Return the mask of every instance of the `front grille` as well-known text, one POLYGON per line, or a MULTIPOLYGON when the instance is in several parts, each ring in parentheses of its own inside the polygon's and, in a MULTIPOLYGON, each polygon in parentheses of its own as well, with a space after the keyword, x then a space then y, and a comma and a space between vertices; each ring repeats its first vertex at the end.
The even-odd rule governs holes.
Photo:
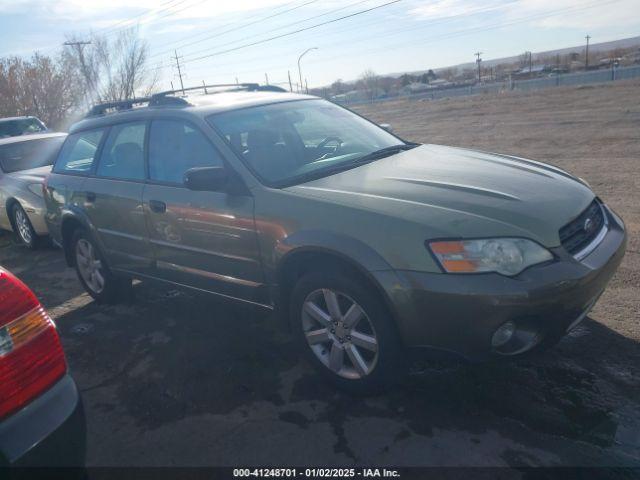
POLYGON ((605 219, 602 207, 598 201, 594 200, 578 217, 560 229, 559 234, 562 245, 569 253, 573 255, 579 252, 592 242, 601 230, 605 223, 605 219))

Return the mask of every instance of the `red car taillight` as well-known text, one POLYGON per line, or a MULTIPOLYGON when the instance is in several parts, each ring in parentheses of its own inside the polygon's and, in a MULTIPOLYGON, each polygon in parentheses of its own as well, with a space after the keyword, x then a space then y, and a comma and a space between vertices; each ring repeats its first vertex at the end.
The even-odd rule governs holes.
POLYGON ((32 292, 15 276, 0 268, 0 419, 19 409, 38 396, 50 387, 65 374, 67 369, 66 362, 55 325, 32 292))

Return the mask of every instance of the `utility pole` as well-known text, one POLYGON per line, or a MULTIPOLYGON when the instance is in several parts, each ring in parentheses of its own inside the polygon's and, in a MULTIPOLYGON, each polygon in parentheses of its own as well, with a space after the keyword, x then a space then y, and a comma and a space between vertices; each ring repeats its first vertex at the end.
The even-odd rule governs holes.
POLYGON ((313 47, 306 50, 299 56, 298 61, 298 66, 300 86, 299 93, 301 93, 304 84, 303 83, 303 79, 301 71, 301 59, 308 53, 313 50, 318 50, 318 48, 317 47, 313 47))
POLYGON ((205 94, 206 96, 208 93, 205 81, 203 80, 202 82, 205 94))
POLYGON ((265 84, 268 85, 269 85, 269 82, 268 75, 269 74, 265 73, 265 84))
POLYGON ((589 66, 589 41, 591 37, 590 35, 586 35, 585 37, 586 41, 586 51, 585 66, 585 70, 588 70, 589 66))
POLYGON ((178 57, 177 50, 174 50, 175 55, 175 59, 178 72, 178 76, 179 76, 182 93, 184 96, 184 88, 182 74, 180 65, 179 60, 180 57, 178 57))
POLYGON ((84 57, 84 46, 92 44, 92 41, 66 41, 63 45, 72 47, 78 52, 78 56, 82 72, 85 79, 86 85, 93 103, 93 94, 95 90, 94 88, 93 81, 87 67, 84 57))
POLYGON ((481 61, 480 55, 483 53, 481 52, 477 52, 474 54, 477 58, 476 63, 477 63, 478 73, 478 83, 482 82, 481 81, 481 61))
POLYGON ((289 69, 288 71, 288 77, 290 89, 290 92, 293 92, 291 77, 289 69))
POLYGON ((305 86, 306 94, 310 93, 309 92, 307 79, 305 77, 305 86))
POLYGON ((530 51, 528 52, 529 62, 529 73, 531 77, 532 69, 532 52, 530 51))

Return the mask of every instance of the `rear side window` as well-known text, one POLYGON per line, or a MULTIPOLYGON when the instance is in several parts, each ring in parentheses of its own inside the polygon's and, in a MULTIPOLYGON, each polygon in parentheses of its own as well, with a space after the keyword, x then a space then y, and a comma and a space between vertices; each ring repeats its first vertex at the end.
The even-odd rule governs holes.
POLYGON ((144 155, 144 147, 146 127, 146 122, 131 123, 115 125, 111 128, 102 151, 98 165, 97 176, 128 180, 145 180, 144 155))
POLYGON ((61 150, 55 165, 53 171, 57 173, 72 173, 85 174, 90 172, 93 166, 99 145, 105 132, 104 128, 101 129, 91 130, 69 135, 61 150))
POLYGON ((223 166, 222 157, 208 140, 203 133, 181 120, 154 120, 151 125, 149 140, 149 174, 151 180, 182 185, 184 174, 187 170, 197 167, 223 166))

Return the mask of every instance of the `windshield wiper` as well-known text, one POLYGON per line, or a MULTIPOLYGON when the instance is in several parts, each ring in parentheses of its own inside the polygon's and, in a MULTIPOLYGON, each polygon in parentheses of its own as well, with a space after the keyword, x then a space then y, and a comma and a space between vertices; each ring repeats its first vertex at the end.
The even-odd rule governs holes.
POLYGON ((383 148, 357 158, 353 160, 321 171, 325 175, 329 175, 352 169, 372 162, 376 160, 391 156, 400 152, 412 149, 420 145, 418 144, 410 143, 406 143, 383 148))
POLYGON ((354 163, 360 164, 367 163, 371 161, 387 157, 416 147, 419 144, 399 144, 377 150, 355 160, 354 159, 354 163))

